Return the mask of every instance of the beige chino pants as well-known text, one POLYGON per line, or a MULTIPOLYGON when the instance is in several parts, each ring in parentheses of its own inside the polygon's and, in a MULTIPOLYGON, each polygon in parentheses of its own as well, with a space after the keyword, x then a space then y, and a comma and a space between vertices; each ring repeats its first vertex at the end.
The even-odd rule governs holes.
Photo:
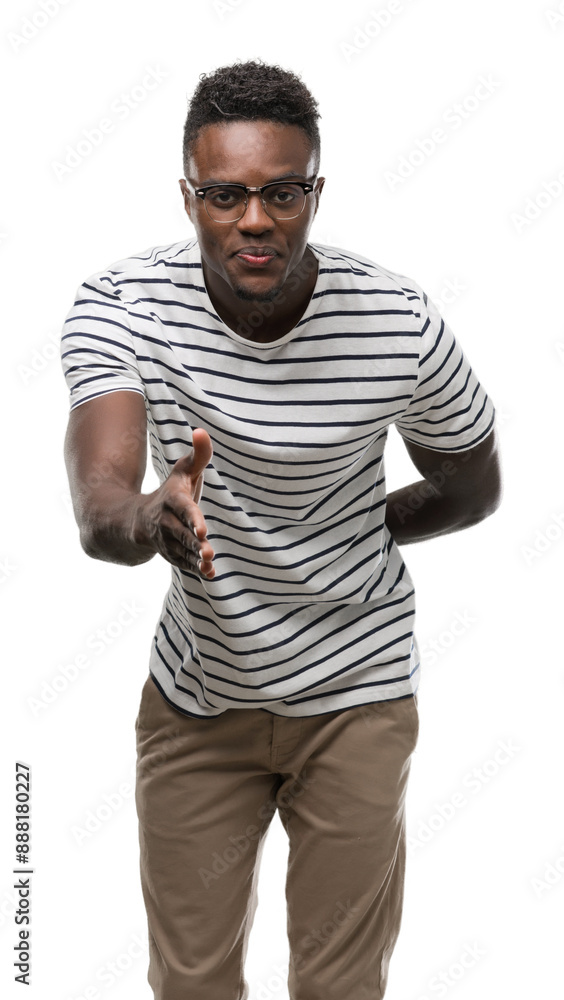
POLYGON ((136 806, 139 823, 140 873, 149 931, 148 981, 157 1000, 248 1000, 250 989, 243 973, 249 937, 258 902, 257 885, 263 845, 271 819, 277 810, 290 842, 286 886, 287 930, 290 952, 288 987, 290 1000, 381 1000, 385 993, 390 958, 399 933, 403 900, 406 852, 405 799, 411 758, 419 733, 417 695, 314 716, 289 719, 260 709, 231 709, 212 719, 189 718, 170 705, 150 675, 144 685, 135 726, 137 747, 136 806))

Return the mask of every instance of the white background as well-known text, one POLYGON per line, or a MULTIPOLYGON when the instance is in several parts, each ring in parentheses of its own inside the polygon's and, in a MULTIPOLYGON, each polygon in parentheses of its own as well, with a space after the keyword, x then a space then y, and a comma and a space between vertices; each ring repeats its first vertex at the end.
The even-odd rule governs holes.
MULTIPOLYGON (((57 1000, 149 1000, 145 915, 138 873, 137 821, 133 796, 136 715, 154 629, 170 574, 163 559, 133 569, 92 560, 80 550, 62 454, 69 402, 57 352, 61 326, 82 280, 119 258, 193 235, 178 189, 184 116, 199 74, 242 58, 260 58, 300 73, 320 103, 322 140, 321 173, 327 180, 310 239, 357 252, 418 281, 440 308, 497 408, 505 487, 503 504, 492 517, 469 530, 402 549, 418 592, 417 635, 424 656, 419 701, 421 727, 408 792, 409 853, 402 932, 391 962, 387 999, 561 997, 561 945, 564 857, 562 786, 562 563, 564 527, 561 427, 564 337, 561 303, 564 157, 562 127, 564 16, 554 1, 430 0, 360 3, 169 0, 70 0, 63 6, 17 1, 3 5, 1 36, 4 147, 0 254, 3 279, 4 466, 0 600, 3 617, 0 916, 0 987, 2 995, 57 1000), (14 765, 18 759, 31 765, 33 779, 32 986, 14 985, 14 765), (108 116, 114 129, 61 176, 57 166, 108 116), (137 608, 133 622, 121 629, 115 623, 125 601, 137 608), (82 655, 87 663, 64 688, 63 672, 82 655), (150 91, 138 90, 151 67, 162 80, 150 91), (135 107, 120 115, 123 94, 133 95, 135 107), (406 177, 393 185, 389 177, 403 161, 406 177), (446 138, 432 149, 431 135, 439 128, 446 138), (479 957, 457 965, 472 945, 479 957)), ((277 814, 271 824, 260 875, 259 902, 246 967, 251 1000, 288 1000, 284 887, 288 843, 277 814)), ((420 478, 394 428, 386 450, 388 491, 420 478)), ((150 470, 144 490, 158 485, 150 470)))

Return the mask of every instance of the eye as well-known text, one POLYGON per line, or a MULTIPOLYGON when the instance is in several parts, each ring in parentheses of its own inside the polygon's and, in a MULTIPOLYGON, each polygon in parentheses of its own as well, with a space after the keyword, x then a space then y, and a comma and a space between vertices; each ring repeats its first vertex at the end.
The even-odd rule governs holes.
POLYGON ((272 204, 279 206, 284 206, 293 204, 296 200, 303 198, 303 189, 296 185, 288 184, 274 186, 265 190, 265 195, 268 201, 272 204))
POLYGON ((243 193, 240 189, 232 187, 215 187, 207 190, 205 196, 212 205, 218 208, 231 208, 243 199, 243 193))

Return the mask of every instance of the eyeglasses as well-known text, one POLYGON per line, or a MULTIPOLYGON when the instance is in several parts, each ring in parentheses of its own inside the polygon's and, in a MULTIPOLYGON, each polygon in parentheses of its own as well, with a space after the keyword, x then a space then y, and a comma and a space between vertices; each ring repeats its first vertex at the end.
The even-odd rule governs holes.
POLYGON ((247 210, 249 193, 256 193, 260 195, 262 205, 267 215, 274 220, 289 220, 298 217, 303 211, 306 201, 306 196, 314 190, 314 183, 298 182, 271 182, 261 187, 250 187, 240 184, 210 185, 196 189, 186 180, 186 184, 193 194, 203 200, 207 214, 213 221, 221 223, 231 223, 240 220, 247 210))

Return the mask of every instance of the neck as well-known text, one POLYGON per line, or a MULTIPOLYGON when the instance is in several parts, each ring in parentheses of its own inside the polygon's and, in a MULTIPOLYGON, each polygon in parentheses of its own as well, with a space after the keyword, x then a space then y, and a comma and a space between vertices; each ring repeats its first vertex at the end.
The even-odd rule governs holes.
POLYGON ((218 315, 233 331, 249 340, 260 342, 266 342, 280 338, 293 329, 307 308, 317 280, 318 268, 317 258, 307 246, 302 259, 290 274, 274 299, 265 301, 255 300, 243 300, 234 293, 228 283, 216 272, 210 270, 204 260, 202 260, 203 273, 209 297, 218 315))

